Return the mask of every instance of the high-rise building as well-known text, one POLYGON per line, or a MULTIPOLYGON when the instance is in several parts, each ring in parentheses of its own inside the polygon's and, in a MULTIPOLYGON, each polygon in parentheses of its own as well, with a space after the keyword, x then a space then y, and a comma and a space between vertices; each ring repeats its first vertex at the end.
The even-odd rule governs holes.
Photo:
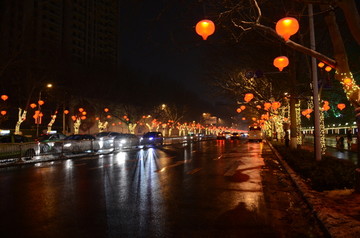
POLYGON ((118 60, 118 36, 117 32, 118 26, 118 1, 110 0, 1 0, 0 5, 0 49, 1 63, 8 62, 20 56, 27 56, 31 58, 54 61, 72 65, 70 66, 101 64, 115 66, 118 60))

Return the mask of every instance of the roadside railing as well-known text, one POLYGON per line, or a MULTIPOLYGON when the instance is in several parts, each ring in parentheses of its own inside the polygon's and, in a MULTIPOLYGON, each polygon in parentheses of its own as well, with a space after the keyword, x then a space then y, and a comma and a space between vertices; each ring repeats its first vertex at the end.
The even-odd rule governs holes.
MULTIPOLYGON (((72 158, 82 156, 97 155, 115 153, 126 150, 129 150, 141 148, 145 146, 140 144, 140 140, 136 141, 130 141, 125 144, 123 140, 105 139, 100 140, 82 140, 78 141, 74 140, 67 140, 51 142, 12 143, 0 143, 0 166, 5 166, 10 164, 25 163, 36 161, 49 161, 57 159, 72 158)), ((205 135, 203 136, 191 136, 169 137, 165 137, 163 141, 163 145, 171 145, 197 142, 216 139, 216 136, 210 135, 205 135)))

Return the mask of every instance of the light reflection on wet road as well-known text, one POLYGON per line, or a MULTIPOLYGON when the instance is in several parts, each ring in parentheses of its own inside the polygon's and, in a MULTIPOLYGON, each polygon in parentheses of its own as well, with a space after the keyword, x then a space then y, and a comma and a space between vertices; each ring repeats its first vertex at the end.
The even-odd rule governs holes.
POLYGON ((0 206, 1 217, 0 225, 1 237, 173 237, 243 237, 251 235, 257 237, 277 237, 278 232, 272 229, 270 217, 265 205, 260 173, 264 163, 261 155, 264 146, 268 152, 268 147, 260 143, 245 143, 245 141, 207 141, 193 144, 144 149, 103 156, 44 163, 0 170, 0 206))

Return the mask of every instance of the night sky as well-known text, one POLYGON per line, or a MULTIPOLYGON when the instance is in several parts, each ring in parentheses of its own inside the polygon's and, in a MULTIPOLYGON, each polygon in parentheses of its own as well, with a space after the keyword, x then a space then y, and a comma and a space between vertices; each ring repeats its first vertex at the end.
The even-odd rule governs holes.
POLYGON ((197 35, 194 28, 196 24, 202 17, 202 5, 197 5, 193 6, 182 1, 166 1, 170 3, 164 3, 160 1, 137 1, 124 4, 121 8, 120 26, 121 30, 121 47, 120 56, 122 63, 135 70, 150 74, 158 74, 167 79, 167 80, 180 82, 186 88, 209 102, 208 87, 201 79, 206 71, 203 60, 206 55, 206 49, 209 43, 203 41, 201 37, 197 35))

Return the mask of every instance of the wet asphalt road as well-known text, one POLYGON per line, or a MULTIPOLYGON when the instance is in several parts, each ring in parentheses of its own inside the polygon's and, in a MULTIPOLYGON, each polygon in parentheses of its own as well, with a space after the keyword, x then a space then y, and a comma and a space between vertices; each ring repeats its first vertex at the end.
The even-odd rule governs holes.
POLYGON ((1 237, 213 237, 280 237, 280 233, 273 224, 273 220, 264 200, 263 188, 260 174, 264 166, 263 153, 270 153, 269 147, 262 143, 247 143, 243 141, 218 141, 215 140, 183 145, 165 146, 161 148, 150 148, 109 155, 42 163, 17 167, 0 169, 0 227, 1 237))

